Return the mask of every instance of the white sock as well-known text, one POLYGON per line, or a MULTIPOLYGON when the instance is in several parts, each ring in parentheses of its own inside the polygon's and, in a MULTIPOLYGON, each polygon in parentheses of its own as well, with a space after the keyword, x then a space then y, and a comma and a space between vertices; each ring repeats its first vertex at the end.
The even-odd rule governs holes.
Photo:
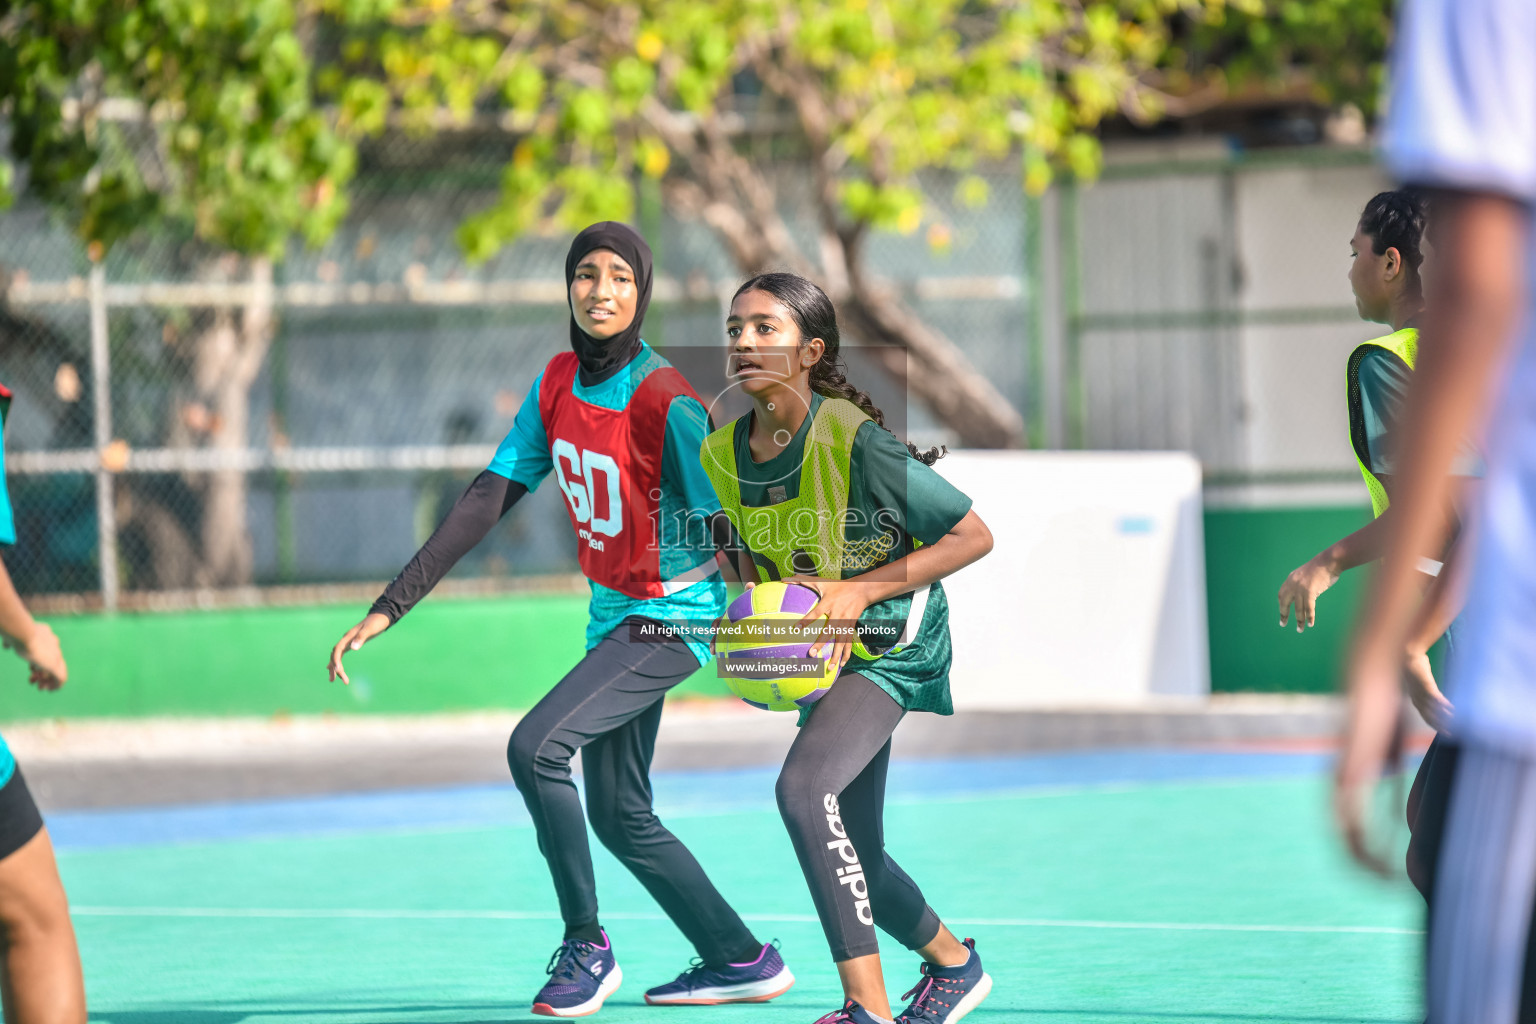
POLYGON ((866 1010, 866 1012, 870 1018, 879 1024, 895 1024, 893 1019, 883 1017, 879 1015, 875 1014, 871 1011, 866 1010))

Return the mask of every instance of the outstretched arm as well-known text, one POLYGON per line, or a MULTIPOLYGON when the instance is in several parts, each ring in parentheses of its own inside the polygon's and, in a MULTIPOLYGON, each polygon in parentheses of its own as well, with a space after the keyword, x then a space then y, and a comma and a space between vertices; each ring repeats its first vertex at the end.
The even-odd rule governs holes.
POLYGON ((365 618, 349 630, 333 648, 328 668, 330 679, 350 683, 341 661, 346 650, 356 650, 402 617, 433 589, 456 563, 488 534, 498 521, 527 491, 526 486, 487 469, 472 482, 428 540, 373 604, 365 618))
POLYGON ((527 491, 525 486, 488 470, 483 472, 471 483, 423 546, 374 603, 369 612, 384 614, 393 625, 433 589, 460 559, 478 544, 527 491))

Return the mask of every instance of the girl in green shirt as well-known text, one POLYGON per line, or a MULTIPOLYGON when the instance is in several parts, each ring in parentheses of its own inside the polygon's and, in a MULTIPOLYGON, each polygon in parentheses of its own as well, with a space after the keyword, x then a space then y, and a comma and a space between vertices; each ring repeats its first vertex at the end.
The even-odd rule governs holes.
POLYGON ((842 979, 846 1003, 820 1020, 829 1024, 878 1024, 892 1020, 873 928, 877 925, 923 958, 922 974, 900 1019, 908 1024, 957 1022, 986 997, 991 985, 970 939, 962 943, 944 927, 915 884, 885 851, 881 817, 893 729, 909 709, 950 714, 948 609, 939 580, 988 553, 993 539, 965 496, 929 467, 941 452, 919 453, 884 430, 881 412, 843 376, 834 306, 818 286, 793 274, 773 273, 752 278, 735 294, 727 323, 731 378, 753 401, 752 411, 708 437, 700 456, 743 545, 737 569, 748 585, 774 578, 815 589, 820 599, 802 621, 828 620, 810 653, 829 655, 840 670, 834 686, 806 712, 777 784, 778 802, 842 979))

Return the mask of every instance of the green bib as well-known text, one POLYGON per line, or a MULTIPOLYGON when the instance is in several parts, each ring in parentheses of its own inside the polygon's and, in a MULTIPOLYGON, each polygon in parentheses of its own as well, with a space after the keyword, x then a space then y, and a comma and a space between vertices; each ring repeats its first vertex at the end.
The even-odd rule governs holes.
MULTIPOLYGON (((734 440, 736 423, 731 423, 707 435, 699 456, 726 515, 753 556, 761 580, 776 580, 795 575, 837 580, 860 574, 884 562, 897 542, 885 531, 863 540, 849 541, 846 535, 853 444, 859 428, 869 417, 851 401, 827 398, 820 403, 807 433, 797 496, 768 506, 742 505, 734 440)), ((916 631, 929 590, 926 586, 914 594, 908 620, 916 631)), ((867 661, 898 650, 896 646, 877 655, 856 640, 852 653, 867 661)))
POLYGON ((1350 440, 1360 471, 1370 494, 1374 516, 1379 517, 1389 505, 1389 497, 1383 483, 1369 470, 1363 406, 1360 391, 1358 371, 1361 361, 1371 348, 1383 349, 1400 359, 1411 372, 1415 367, 1418 345, 1418 329, 1405 328, 1388 336, 1363 343, 1352 352, 1347 365, 1347 392, 1350 440))

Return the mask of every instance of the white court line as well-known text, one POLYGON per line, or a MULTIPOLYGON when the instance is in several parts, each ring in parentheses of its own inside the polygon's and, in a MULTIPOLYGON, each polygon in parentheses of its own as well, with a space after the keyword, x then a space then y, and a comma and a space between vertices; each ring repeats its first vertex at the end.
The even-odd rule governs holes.
MULTIPOLYGON (((538 911, 333 908, 306 909, 294 908, 257 908, 80 906, 70 908, 75 916, 106 917, 339 919, 460 920, 559 920, 559 913, 538 911)), ((992 918, 988 919, 956 919, 948 923, 964 927, 1054 928, 1313 934, 1420 935, 1423 930, 1378 926, 1195 923, 1191 922, 1144 922, 1056 919, 992 918)), ((815 915, 779 915, 743 914, 743 919, 772 923, 817 923, 815 915)), ((666 921, 665 915, 657 913, 603 913, 604 919, 640 921, 666 921)))

